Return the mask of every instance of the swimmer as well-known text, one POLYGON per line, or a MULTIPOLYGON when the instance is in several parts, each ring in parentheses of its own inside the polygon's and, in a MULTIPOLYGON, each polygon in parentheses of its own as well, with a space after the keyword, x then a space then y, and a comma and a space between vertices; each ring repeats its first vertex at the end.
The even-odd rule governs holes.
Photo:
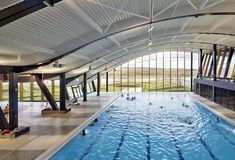
POLYGON ((217 116, 216 120, 217 118, 217 123, 221 122, 220 121, 220 120, 217 116))
POLYGON ((192 124, 192 121, 190 121, 186 122, 190 125, 192 124))
POLYGON ((152 105, 151 101, 149 104, 150 105, 152 105))
POLYGON ((192 121, 190 120, 185 120, 185 124, 186 123, 190 125, 192 124, 192 121))
POLYGON ((190 106, 186 105, 184 106, 187 108, 190 106))
POLYGON ((173 100, 173 97, 170 98, 173 100))
POLYGON ((124 97, 123 93, 122 95, 121 93, 121 97, 124 97))
POLYGON ((98 122, 98 118, 97 118, 93 121, 98 122))
POLYGON ((85 136, 87 134, 85 129, 83 130, 82 131, 82 135, 85 136))
POLYGON ((164 106, 160 106, 161 110, 163 107, 164 106))
POLYGON ((130 98, 128 97, 125 99, 130 100, 130 98))
POLYGON ((182 105, 183 106, 185 106, 184 102, 182 105))

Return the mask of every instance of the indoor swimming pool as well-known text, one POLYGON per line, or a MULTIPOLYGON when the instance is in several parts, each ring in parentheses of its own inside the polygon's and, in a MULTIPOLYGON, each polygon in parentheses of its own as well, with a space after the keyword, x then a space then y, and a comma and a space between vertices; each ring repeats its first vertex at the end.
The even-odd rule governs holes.
POLYGON ((229 160, 235 160, 235 127, 207 110, 200 104, 185 94, 140 94, 130 95, 130 100, 127 100, 127 95, 120 97, 110 105, 110 107, 101 114, 97 119, 98 121, 91 124, 87 127, 85 136, 79 133, 56 153, 51 158, 51 160, 70 160, 74 159, 85 160, 143 160, 229 160), (132 96, 137 98, 132 100, 132 96))

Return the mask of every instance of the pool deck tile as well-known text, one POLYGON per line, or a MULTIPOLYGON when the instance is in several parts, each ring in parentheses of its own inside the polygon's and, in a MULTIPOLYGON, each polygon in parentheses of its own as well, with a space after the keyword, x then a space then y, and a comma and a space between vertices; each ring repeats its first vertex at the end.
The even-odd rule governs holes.
MULTIPOLYGON (((63 139, 76 128, 89 118, 104 106, 108 104, 112 100, 116 98, 118 94, 110 93, 101 93, 101 96, 96 96, 95 93, 88 95, 88 101, 83 103, 81 98, 79 103, 82 105, 76 106, 68 106, 72 108, 72 111, 66 114, 41 115, 41 111, 44 107, 45 103, 43 102, 19 102, 19 126, 30 126, 30 132, 27 133, 14 139, 0 139, 0 159, 9 160, 31 160, 37 158, 41 154, 49 149, 55 145, 62 142, 63 139)), ((7 102, 1 102, 0 105, 3 106, 7 102)))

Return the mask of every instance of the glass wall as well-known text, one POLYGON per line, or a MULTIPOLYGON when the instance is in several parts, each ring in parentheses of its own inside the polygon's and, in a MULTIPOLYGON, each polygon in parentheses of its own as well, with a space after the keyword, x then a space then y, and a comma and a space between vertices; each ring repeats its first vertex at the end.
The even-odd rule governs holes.
POLYGON ((36 101, 41 101, 42 94, 40 89, 37 83, 35 82, 34 81, 34 86, 33 93, 34 91, 33 97, 34 95, 33 100, 36 101))
MULTIPOLYGON (((108 71, 109 79, 109 92, 156 92, 180 91, 191 91, 191 53, 189 52, 165 51, 163 52, 157 52, 145 55, 146 56, 139 57, 114 68, 113 70, 108 71)), ((196 78, 198 71, 199 62, 198 61, 198 53, 193 53, 193 78, 196 78)), ((102 76, 101 84, 101 88, 105 88, 105 76, 102 76)))
MULTIPOLYGON (((79 84, 71 86, 68 86, 67 88, 69 100, 70 99, 83 97, 83 93, 84 87, 83 83, 79 83, 79 84)), ((95 91, 93 87, 92 82, 88 83, 87 84, 87 94, 89 94, 95 91)), ((94 81, 94 84, 97 85, 96 81, 94 81)))
POLYGON ((60 97, 60 81, 58 80, 54 80, 54 86, 55 87, 51 86, 51 92, 54 93, 54 99, 57 101, 59 101, 60 97), (54 88, 54 92, 53 90, 54 88))
POLYGON ((228 73, 228 78, 235 78, 234 70, 235 62, 235 54, 233 54, 230 65, 228 73))
MULTIPOLYGON (((41 91, 41 90, 36 82, 25 82, 23 83, 18 83, 18 100, 21 101, 44 101, 46 100, 41 91)), ((60 84, 59 80, 45 80, 44 82, 46 85, 48 89, 56 101, 59 101, 60 95, 60 84)), ((1 85, 0 90, 1 94, 0 95, 2 96, 1 99, 3 101, 8 101, 9 97, 9 83, 7 82, 2 82, 1 85)))

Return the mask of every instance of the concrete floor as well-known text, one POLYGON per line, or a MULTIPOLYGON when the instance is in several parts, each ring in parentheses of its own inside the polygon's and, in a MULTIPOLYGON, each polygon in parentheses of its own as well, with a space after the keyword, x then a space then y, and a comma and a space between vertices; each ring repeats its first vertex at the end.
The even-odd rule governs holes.
MULTIPOLYGON (((9 160, 29 160, 34 159, 47 150, 58 143, 60 143, 65 137, 67 135, 95 113, 110 102, 117 97, 117 94, 109 93, 105 93, 98 97, 94 94, 88 95, 88 101, 83 103, 81 99, 81 105, 77 106, 71 106, 72 111, 66 114, 41 115, 41 110, 45 108, 45 103, 41 102, 19 102, 19 126, 30 126, 30 132, 24 135, 18 137, 14 139, 0 139, 0 159, 9 160)), ((4 106, 4 102, 0 104, 2 106, 4 106)))

